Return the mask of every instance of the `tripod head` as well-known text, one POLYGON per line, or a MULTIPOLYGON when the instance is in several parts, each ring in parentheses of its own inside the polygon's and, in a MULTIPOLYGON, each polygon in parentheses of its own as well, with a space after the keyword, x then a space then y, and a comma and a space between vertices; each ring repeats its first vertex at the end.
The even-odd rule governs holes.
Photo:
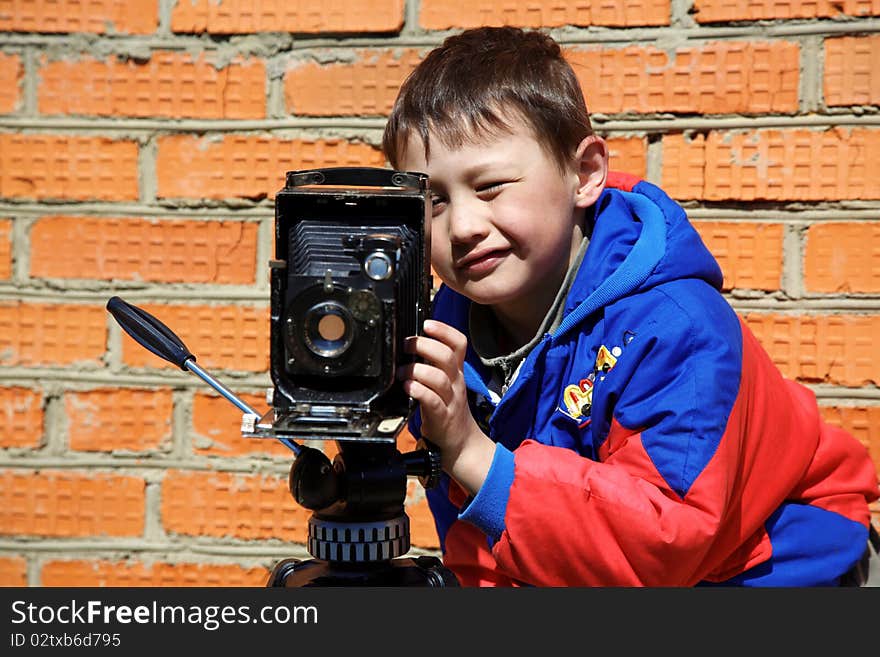
POLYGON ((410 549, 409 519, 404 510, 407 476, 417 476, 425 487, 436 485, 440 471, 439 451, 423 442, 415 451, 403 454, 391 445, 339 440, 339 451, 332 463, 322 451, 307 446, 302 449, 291 467, 289 481, 290 491, 297 503, 314 511, 309 521, 309 552, 315 558, 307 563, 290 560, 279 562, 270 578, 271 586, 332 586, 337 585, 448 586, 457 584, 453 574, 428 556, 411 559, 400 558, 410 549))
MULTIPOLYGON (((434 557, 402 558, 410 549, 409 519, 404 510, 407 476, 415 476, 427 489, 436 485, 440 474, 440 457, 436 448, 422 441, 413 452, 402 454, 393 443, 338 439, 339 452, 332 462, 321 450, 301 444, 284 435, 273 436, 297 454, 289 472, 289 488, 295 502, 310 510, 308 549, 313 560, 286 559, 276 565, 266 585, 274 587, 327 586, 458 586, 455 576, 434 557)), ((247 436, 271 437, 253 433, 252 428, 261 416, 222 384, 196 364, 196 358, 173 331, 149 313, 115 296, 107 302, 107 309, 125 332, 149 351, 186 371, 195 374, 243 412, 242 433, 247 436)))

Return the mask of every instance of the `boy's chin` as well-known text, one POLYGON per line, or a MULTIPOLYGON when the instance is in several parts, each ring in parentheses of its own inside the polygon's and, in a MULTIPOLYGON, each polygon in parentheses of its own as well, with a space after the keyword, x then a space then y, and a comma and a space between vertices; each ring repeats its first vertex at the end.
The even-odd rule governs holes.
POLYGON ((505 305, 513 301, 522 300, 522 294, 510 289, 510 286, 506 286, 500 287, 492 285, 481 284, 481 282, 469 282, 461 286, 449 285, 453 289, 469 299, 475 303, 486 306, 494 306, 505 305))

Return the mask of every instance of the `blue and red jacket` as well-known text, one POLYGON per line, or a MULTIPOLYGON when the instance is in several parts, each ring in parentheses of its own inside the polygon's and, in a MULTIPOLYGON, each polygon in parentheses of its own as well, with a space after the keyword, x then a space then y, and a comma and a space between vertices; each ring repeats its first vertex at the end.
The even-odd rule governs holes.
MULTIPOLYGON (((721 294, 722 272, 679 206, 652 184, 618 175, 596 203, 587 225, 590 243, 565 302, 563 322, 530 352, 513 384, 500 400, 486 387, 492 376, 470 348, 464 368, 474 416, 497 446, 485 484, 471 499, 445 474, 439 486, 427 492, 446 564, 464 585, 635 586, 685 586, 716 583, 757 586, 832 586, 866 550, 871 502, 878 497, 877 473, 865 447, 846 432, 822 422, 812 391, 784 377, 721 294)), ((434 298, 433 316, 467 334, 469 299, 443 286, 434 298)), ((418 413, 409 428, 419 436, 418 413)))

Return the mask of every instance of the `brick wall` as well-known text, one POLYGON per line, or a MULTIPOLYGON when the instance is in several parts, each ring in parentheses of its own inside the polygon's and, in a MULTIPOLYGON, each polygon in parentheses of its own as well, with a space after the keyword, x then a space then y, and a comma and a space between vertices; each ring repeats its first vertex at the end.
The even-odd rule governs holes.
MULTIPOLYGON (((168 366, 125 336, 103 307, 115 293, 160 317, 182 337, 204 366, 253 406, 264 410, 268 373, 268 261, 272 245, 273 199, 287 170, 314 166, 385 165, 377 144, 399 83, 424 53, 454 30, 488 23, 547 28, 560 40, 583 82, 596 127, 611 143, 612 165, 661 184, 685 205, 725 272, 728 299, 753 327, 782 370, 815 389, 826 418, 853 431, 880 464, 880 136, 880 2, 874 0, 765 2, 750 0, 632 0, 626 3, 475 0, 332 0, 328 2, 209 0, 0 0, 0 585, 261 585, 278 559, 309 556, 303 546, 307 515, 286 492, 291 452, 276 442, 249 441, 239 436, 240 413, 195 377, 168 366)), ((408 498, 414 552, 436 554, 437 542, 419 484, 412 481, 408 498)))

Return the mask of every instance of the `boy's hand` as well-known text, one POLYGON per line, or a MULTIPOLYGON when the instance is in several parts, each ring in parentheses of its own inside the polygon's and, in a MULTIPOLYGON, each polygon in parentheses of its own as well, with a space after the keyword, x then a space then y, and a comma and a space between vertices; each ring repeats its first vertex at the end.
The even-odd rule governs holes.
POLYGON ((407 338, 406 351, 419 357, 424 361, 400 367, 396 375, 403 381, 404 391, 420 404, 423 436, 439 447, 443 469, 471 494, 475 494, 482 485, 493 459, 495 446, 493 441, 479 428, 469 409, 463 367, 467 343, 465 336, 454 328, 432 319, 424 322, 424 335, 407 338))

